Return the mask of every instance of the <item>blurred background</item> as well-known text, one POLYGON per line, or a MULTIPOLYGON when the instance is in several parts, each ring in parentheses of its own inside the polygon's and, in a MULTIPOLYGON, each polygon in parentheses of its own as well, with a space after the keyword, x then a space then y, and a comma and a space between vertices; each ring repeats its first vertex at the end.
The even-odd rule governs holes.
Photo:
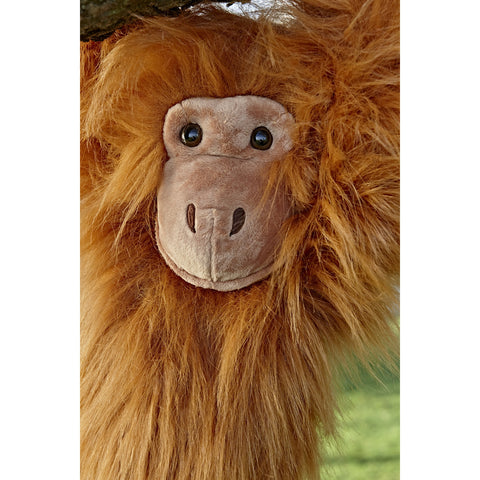
POLYGON ((337 445, 329 445, 323 479, 328 480, 399 480, 400 476, 400 388, 399 375, 382 366, 373 369, 374 376, 363 367, 359 367, 359 379, 354 382, 345 378, 342 382, 340 404, 343 416, 339 420, 339 429, 340 439, 337 445))

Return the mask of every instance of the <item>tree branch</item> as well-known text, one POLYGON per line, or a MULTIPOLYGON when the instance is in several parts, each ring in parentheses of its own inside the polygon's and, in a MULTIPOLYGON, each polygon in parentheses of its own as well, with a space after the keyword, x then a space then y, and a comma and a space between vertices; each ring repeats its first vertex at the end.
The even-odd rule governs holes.
MULTIPOLYGON (((81 41, 97 40, 102 40, 110 35, 117 29, 135 22, 138 20, 138 16, 150 17, 158 15, 178 15, 182 10, 202 1, 202 0, 80 0, 80 37, 81 41)), ((203 0, 206 4, 206 1, 213 1, 217 3, 233 3, 233 0, 203 0)))

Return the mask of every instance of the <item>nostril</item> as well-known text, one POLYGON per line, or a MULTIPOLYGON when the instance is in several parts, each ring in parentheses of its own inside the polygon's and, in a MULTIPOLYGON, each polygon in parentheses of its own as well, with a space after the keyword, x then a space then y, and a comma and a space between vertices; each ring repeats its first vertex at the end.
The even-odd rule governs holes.
POLYGON ((195 226, 195 206, 192 204, 187 205, 186 216, 187 223, 190 229, 193 233, 196 233, 195 226))
POLYGON ((234 211, 233 215, 232 228, 230 233, 230 237, 231 236, 239 232, 243 226, 245 222, 245 216, 246 216, 245 212, 243 208, 238 208, 234 211))

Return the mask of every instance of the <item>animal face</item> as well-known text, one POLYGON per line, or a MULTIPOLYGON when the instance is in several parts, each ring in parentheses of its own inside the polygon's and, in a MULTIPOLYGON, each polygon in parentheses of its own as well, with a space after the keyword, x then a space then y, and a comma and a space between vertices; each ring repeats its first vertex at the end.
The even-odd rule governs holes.
POLYGON ((183 279, 197 286, 223 291, 242 288, 267 276, 270 272, 281 226, 288 213, 288 201, 283 191, 266 192, 270 163, 281 161, 291 147, 290 130, 294 118, 278 103, 270 99, 253 96, 238 96, 222 99, 192 98, 175 105, 167 112, 164 128, 164 141, 168 156, 157 198, 157 224, 156 233, 158 247, 168 265, 183 279))

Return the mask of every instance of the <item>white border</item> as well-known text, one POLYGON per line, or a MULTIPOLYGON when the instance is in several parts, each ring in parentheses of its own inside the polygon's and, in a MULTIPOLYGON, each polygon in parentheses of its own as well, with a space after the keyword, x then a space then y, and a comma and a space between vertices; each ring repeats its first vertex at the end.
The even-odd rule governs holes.
POLYGON ((478 143, 480 125, 479 116, 478 5, 474 2, 449 2, 404 0, 401 5, 402 33, 402 209, 402 255, 401 444, 401 478, 407 480, 476 478, 478 474, 478 432, 480 425, 479 353, 479 293, 480 209, 478 181, 480 157, 478 143))
POLYGON ((6 2, 2 7, 2 27, 1 31, 2 59, 1 89, 2 143, 0 182, 1 228, 0 269, 2 274, 0 356, 1 379, 0 410, 0 435, 2 458, 0 465, 0 479, 68 480, 79 478, 79 395, 79 200, 79 159, 78 142, 79 120, 78 65, 79 7, 77 3, 57 0, 48 2, 6 2))

